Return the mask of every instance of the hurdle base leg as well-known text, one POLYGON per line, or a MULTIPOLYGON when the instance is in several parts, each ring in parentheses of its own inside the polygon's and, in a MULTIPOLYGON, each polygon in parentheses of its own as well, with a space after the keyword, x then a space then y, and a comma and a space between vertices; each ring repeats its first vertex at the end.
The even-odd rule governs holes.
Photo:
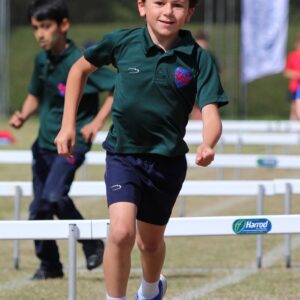
POLYGON ((291 268, 291 257, 290 256, 286 256, 285 260, 285 264, 286 268, 291 268))

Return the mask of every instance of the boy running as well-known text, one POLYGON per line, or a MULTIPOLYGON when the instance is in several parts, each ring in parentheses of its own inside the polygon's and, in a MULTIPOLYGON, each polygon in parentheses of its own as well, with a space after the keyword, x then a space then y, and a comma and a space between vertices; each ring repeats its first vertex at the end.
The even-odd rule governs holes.
POLYGON ((104 274, 108 300, 125 300, 130 269, 130 258, 132 249, 136 241, 140 251, 143 274, 142 281, 135 298, 139 300, 161 300, 166 290, 166 280, 161 274, 165 256, 164 232, 186 175, 187 166, 185 155, 189 149, 183 139, 186 125, 195 100, 202 111, 203 119, 203 142, 197 149, 195 163, 200 166, 207 166, 212 162, 215 153, 213 149, 221 135, 222 127, 218 108, 227 103, 219 78, 217 68, 210 56, 198 46, 189 32, 181 29, 192 17, 197 0, 137 0, 140 15, 146 18, 146 26, 141 28, 120 30, 108 34, 98 43, 84 52, 84 56, 75 63, 68 76, 66 96, 62 128, 55 141, 59 153, 70 158, 74 155, 76 113, 82 89, 87 76, 101 66, 112 63, 118 69, 112 112, 113 123, 103 145, 107 152, 105 177, 110 221, 110 230, 104 257, 104 274))
MULTIPOLYGON (((20 129, 30 116, 39 109, 40 126, 38 136, 32 147, 33 161, 32 165, 34 198, 29 209, 29 220, 49 220, 56 216, 60 219, 84 219, 68 195, 76 171, 84 161, 86 152, 90 150, 91 142, 97 131, 101 129, 106 118, 110 112, 112 100, 112 95, 109 96, 98 114, 98 93, 104 91, 112 92, 116 74, 108 69, 100 69, 87 79, 86 87, 82 92, 82 97, 76 120, 76 143, 73 158, 69 159, 58 155, 53 141, 60 128, 63 112, 66 83, 68 73, 72 65, 82 54, 72 41, 67 38, 67 33, 70 27, 68 10, 66 4, 63 0, 35 0, 29 5, 28 16, 34 32, 34 36, 42 49, 36 57, 31 81, 29 87, 29 92, 23 104, 21 111, 16 111, 12 116, 9 122, 12 127, 20 129)), ((31 279, 38 280, 63 277, 63 267, 60 259, 57 245, 55 241, 35 241, 35 253, 42 263, 31 279)), ((86 259, 87 269, 92 270, 102 263, 104 244, 102 240, 90 241, 81 241, 86 259)))

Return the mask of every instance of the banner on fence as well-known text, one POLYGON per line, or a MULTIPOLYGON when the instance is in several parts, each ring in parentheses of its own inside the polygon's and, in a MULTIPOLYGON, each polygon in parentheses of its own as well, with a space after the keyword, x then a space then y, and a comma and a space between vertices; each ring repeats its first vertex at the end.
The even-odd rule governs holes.
POLYGON ((274 1, 260 0, 242 0, 241 49, 241 83, 247 83, 258 78, 283 71, 285 63, 286 47, 288 24, 288 20, 289 0, 278 0, 274 1))

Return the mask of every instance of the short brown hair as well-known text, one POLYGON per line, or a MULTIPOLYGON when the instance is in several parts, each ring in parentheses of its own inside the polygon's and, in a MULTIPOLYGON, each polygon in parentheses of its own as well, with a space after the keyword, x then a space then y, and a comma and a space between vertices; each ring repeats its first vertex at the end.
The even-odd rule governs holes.
POLYGON ((189 7, 192 8, 193 8, 197 5, 198 1, 199 0, 189 0, 189 7))
MULTIPOLYGON (((191 8, 193 8, 197 5, 198 1, 198 0, 189 0, 189 7, 191 8)), ((147 0, 142 0, 144 2, 147 0)))

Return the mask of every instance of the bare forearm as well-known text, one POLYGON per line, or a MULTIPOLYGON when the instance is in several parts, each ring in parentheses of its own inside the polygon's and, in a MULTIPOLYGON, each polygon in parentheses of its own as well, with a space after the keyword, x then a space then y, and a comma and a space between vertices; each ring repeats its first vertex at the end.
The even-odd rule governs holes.
POLYGON ((67 83, 65 98, 64 111, 63 117, 62 126, 71 125, 75 126, 76 121, 76 117, 77 111, 82 93, 87 77, 83 75, 81 71, 74 66, 73 66, 70 71, 68 76, 67 83))
POLYGON ((88 75, 97 69, 93 66, 83 57, 75 63, 71 69, 67 80, 66 93, 65 98, 64 111, 62 123, 62 127, 55 139, 54 143, 56 144, 58 153, 65 156, 72 157, 72 153, 75 146, 76 140, 76 116, 80 100, 88 75))
POLYGON ((90 66, 87 61, 83 57, 74 64, 69 73, 67 81, 66 90, 64 109, 63 119, 62 126, 75 126, 76 122, 76 117, 77 111, 80 101, 82 94, 88 75, 91 73, 90 66))
POLYGON ((22 117, 24 120, 24 121, 28 119, 33 113, 37 111, 39 104, 38 99, 37 97, 30 94, 29 94, 25 100, 22 107, 21 112, 22 117))
POLYGON ((205 144, 212 148, 214 148, 221 136, 222 132, 222 125, 220 116, 219 111, 217 105, 211 104, 213 105, 209 105, 205 106, 202 110, 203 128, 202 136, 203 134, 203 144, 205 144))
POLYGON ((287 69, 286 71, 285 69, 284 75, 286 78, 291 79, 296 79, 300 80, 300 72, 298 71, 293 70, 289 69, 287 69))
POLYGON ((21 111, 15 111, 11 117, 9 121, 9 125, 16 129, 21 128, 28 118, 37 110, 39 105, 38 98, 30 94, 29 94, 25 100, 22 107, 21 111))

